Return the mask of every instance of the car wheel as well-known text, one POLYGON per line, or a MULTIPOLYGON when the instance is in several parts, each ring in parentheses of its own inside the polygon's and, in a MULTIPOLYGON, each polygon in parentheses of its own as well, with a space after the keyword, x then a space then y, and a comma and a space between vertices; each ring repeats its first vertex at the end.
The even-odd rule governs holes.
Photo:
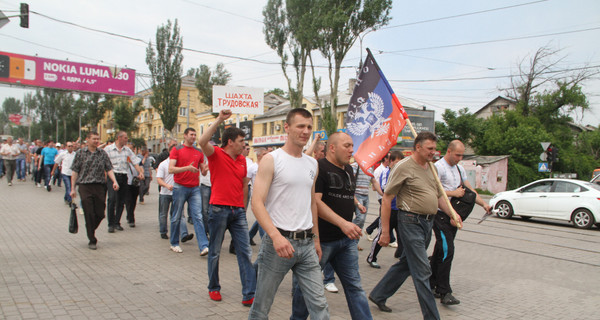
POLYGON ((526 221, 531 219, 531 217, 529 216, 521 216, 521 219, 526 221))
POLYGON ((576 227, 586 229, 590 229, 594 223, 594 219, 592 214, 589 210, 585 209, 577 209, 573 212, 572 217, 572 219, 571 219, 573 223, 576 227))
POLYGON ((498 217, 506 219, 511 218, 513 214, 513 209, 510 203, 506 201, 500 201, 496 206, 497 211, 498 209, 497 215, 498 217))

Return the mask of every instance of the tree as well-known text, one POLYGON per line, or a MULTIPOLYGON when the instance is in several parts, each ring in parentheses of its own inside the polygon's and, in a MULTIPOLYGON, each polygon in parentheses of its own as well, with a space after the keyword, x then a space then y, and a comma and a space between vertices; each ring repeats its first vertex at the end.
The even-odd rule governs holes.
POLYGON ((137 129, 137 125, 135 119, 139 114, 142 110, 142 101, 137 99, 131 105, 129 99, 119 98, 115 98, 109 100, 112 105, 113 114, 113 118, 115 127, 118 131, 124 131, 130 133, 137 129))
MULTIPOLYGON (((194 76, 196 80, 195 84, 197 89, 198 89, 201 102, 209 106, 212 106, 212 90, 214 85, 227 85, 231 78, 231 74, 227 71, 222 63, 218 63, 215 68, 212 72, 209 67, 205 65, 200 65, 200 67, 193 72, 193 76, 194 76)), ((189 70, 187 74, 190 74, 189 70)))
POLYGON ((319 25, 321 21, 320 11, 322 7, 319 3, 323 0, 287 0, 284 5, 283 0, 269 0, 263 10, 265 42, 276 51, 281 60, 281 67, 287 82, 290 102, 292 108, 298 108, 302 106, 304 83, 308 57, 311 51, 317 47, 319 25), (290 55, 295 73, 295 84, 287 70, 290 55))
POLYGON ((146 51, 146 62, 150 70, 152 78, 152 95, 150 99, 152 105, 159 113, 165 129, 172 131, 176 124, 178 116, 178 110, 181 103, 179 100, 179 95, 181 84, 182 65, 183 56, 181 52, 183 47, 182 41, 178 24, 176 18, 174 26, 169 19, 167 25, 158 27, 156 35, 156 52, 151 41, 146 51))
POLYGON ((0 127, 4 134, 11 134, 10 128, 13 124, 9 119, 9 114, 19 114, 22 109, 22 105, 21 101, 11 97, 6 98, 2 104, 2 112, 0 112, 0 127))
POLYGON ((289 98, 287 94, 283 89, 279 88, 274 88, 265 92, 265 95, 272 93, 278 96, 286 99, 289 98))
MULTIPOLYGON (((321 7, 324 9, 320 18, 320 28, 319 49, 322 54, 328 61, 329 68, 330 94, 330 106, 332 115, 336 115, 337 100, 340 72, 344 58, 354 44, 356 40, 362 33, 375 30, 387 24, 390 19, 389 14, 392 4, 392 0, 321 0, 321 7)), ((337 127, 337 120, 334 116, 330 121, 334 121, 333 125, 337 127)))
POLYGON ((471 145, 475 139, 483 133, 484 127, 484 120, 476 117, 475 115, 470 113, 466 107, 458 111, 458 113, 449 109, 445 110, 442 116, 443 122, 435 122, 435 131, 439 138, 437 148, 441 151, 445 151, 449 143, 453 140, 457 139, 468 145, 471 145))

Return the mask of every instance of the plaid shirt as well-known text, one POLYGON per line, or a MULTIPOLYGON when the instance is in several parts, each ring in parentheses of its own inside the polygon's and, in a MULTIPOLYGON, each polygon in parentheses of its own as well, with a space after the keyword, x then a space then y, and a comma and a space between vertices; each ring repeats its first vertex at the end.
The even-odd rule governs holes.
POLYGON ((120 151, 115 144, 117 143, 114 143, 104 148, 111 162, 113 167, 114 173, 123 174, 127 174, 129 169, 127 162, 128 157, 134 165, 140 164, 140 160, 133 152, 133 151, 126 146, 123 146, 120 151))
POLYGON ((71 168, 72 171, 78 173, 76 184, 92 184, 96 183, 105 184, 106 182, 105 172, 112 170, 112 164, 106 152, 102 149, 98 149, 94 152, 89 151, 87 147, 85 147, 76 152, 71 168))

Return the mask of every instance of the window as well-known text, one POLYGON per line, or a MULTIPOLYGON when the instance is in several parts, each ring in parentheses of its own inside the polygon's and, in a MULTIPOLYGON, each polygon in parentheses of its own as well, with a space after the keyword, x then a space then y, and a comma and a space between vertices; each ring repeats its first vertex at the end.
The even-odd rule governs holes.
POLYGON ((274 135, 274 123, 271 123, 270 126, 270 131, 269 131, 270 133, 268 134, 273 135, 274 135))
POLYGON ((552 185, 553 181, 542 181, 537 183, 536 183, 527 187, 523 189, 520 190, 523 192, 550 192, 552 185))
POLYGON ((181 125, 179 124, 177 124, 176 127, 176 133, 180 133, 182 131, 180 129, 181 125))
POLYGON ((263 136, 267 135, 267 123, 263 123, 262 130, 263 131, 262 134, 263 136))
POLYGON ((182 107, 180 108, 179 109, 179 116, 187 116, 187 108, 182 107))
POLYGON ((200 128, 200 134, 203 134, 204 125, 201 125, 200 128))
POLYGON ((556 181, 555 185, 555 189, 554 192, 567 192, 572 193, 586 191, 588 190, 578 185, 577 184, 563 181, 556 181))

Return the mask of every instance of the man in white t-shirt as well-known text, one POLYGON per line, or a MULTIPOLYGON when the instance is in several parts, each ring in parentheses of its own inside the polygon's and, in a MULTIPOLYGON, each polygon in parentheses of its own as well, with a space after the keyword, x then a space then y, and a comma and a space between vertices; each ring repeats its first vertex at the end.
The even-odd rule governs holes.
POLYGON ((264 156, 261 161, 255 183, 252 204, 252 210, 266 234, 262 241, 257 260, 258 269, 257 284, 254 302, 249 313, 248 319, 267 319, 278 287, 288 271, 292 270, 304 295, 311 319, 329 319, 328 307, 321 278, 321 269, 319 262, 321 254, 320 241, 318 237, 318 220, 315 193, 315 183, 318 169, 316 160, 302 152, 312 133, 312 115, 306 109, 296 108, 288 113, 284 127, 288 137, 283 147, 264 156))
MULTIPOLYGON (((173 199, 172 195, 173 191, 174 180, 173 175, 168 172, 170 158, 168 158, 160 163, 157 169, 157 182, 161 187, 159 194, 159 231, 162 239, 169 239, 167 232, 167 212, 169 212, 169 217, 172 216, 174 208, 172 205, 173 199), (169 206, 171 210, 169 211, 169 206)), ((182 214, 180 226, 180 233, 182 236, 181 241, 185 242, 193 238, 193 234, 189 234, 183 215, 182 214)))
POLYGON ((60 174, 65 185, 65 193, 64 200, 66 204, 70 204, 72 200, 70 195, 72 186, 71 185, 71 177, 72 173, 71 166, 73 162, 75 155, 73 142, 66 142, 66 152, 59 152, 55 159, 55 163, 53 167, 51 173, 53 177, 57 169, 62 174, 60 174))

